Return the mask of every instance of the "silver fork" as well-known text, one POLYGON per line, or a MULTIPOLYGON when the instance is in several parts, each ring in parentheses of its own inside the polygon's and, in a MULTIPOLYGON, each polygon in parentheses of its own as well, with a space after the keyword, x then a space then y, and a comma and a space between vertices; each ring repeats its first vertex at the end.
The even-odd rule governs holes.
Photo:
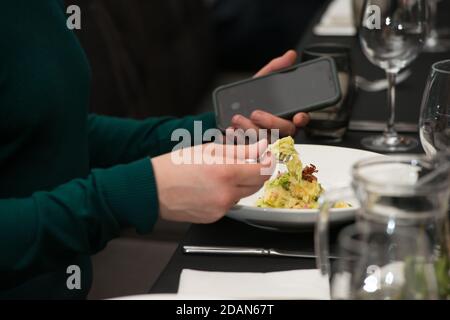
MULTIPOLYGON (((280 164, 286 164, 290 161, 292 160, 293 156, 288 154, 282 153, 278 153, 276 159, 280 164)), ((262 158, 264 158, 270 150, 267 150, 262 156, 257 159, 247 159, 244 161, 248 164, 260 163, 262 158)))
POLYGON ((293 156, 289 154, 281 153, 279 153, 277 157, 278 162, 283 164, 287 164, 288 162, 292 160, 293 156))

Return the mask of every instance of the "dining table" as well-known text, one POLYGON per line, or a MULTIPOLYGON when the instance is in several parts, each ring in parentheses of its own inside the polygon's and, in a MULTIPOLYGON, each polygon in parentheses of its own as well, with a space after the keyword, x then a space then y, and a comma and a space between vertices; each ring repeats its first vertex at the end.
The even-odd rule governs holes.
MULTIPOLYGON (((285 250, 295 250, 314 255, 314 227, 310 226, 301 229, 284 232, 261 229, 226 217, 216 223, 208 225, 191 225, 169 262, 154 285, 150 288, 149 294, 177 293, 181 273, 183 269, 191 269, 205 271, 236 272, 269 272, 308 269, 316 269, 316 260, 312 258, 256 256, 229 256, 197 254, 184 254, 183 246, 255 247, 260 248, 273 248, 285 250)), ((380 132, 380 124, 385 123, 389 115, 387 104, 386 91, 370 92, 358 90, 353 101, 349 129, 341 142, 318 141, 305 135, 301 129, 295 137, 296 143, 303 144, 328 145, 360 149, 365 149, 361 142, 364 137, 380 132)), ((397 122, 402 124, 399 128, 402 133, 419 139, 418 127, 422 97, 431 66, 437 61, 450 59, 450 52, 432 53, 423 52, 410 67, 412 75, 397 86, 397 122)), ((331 1, 317 13, 297 47, 298 53, 307 46, 319 43, 334 43, 348 45, 351 49, 353 74, 372 80, 385 78, 384 72, 369 62, 362 52, 357 35, 351 36, 317 36, 314 32, 314 28, 321 20, 331 1)), ((331 252, 340 230, 344 224, 331 226, 331 252)), ((424 153, 420 146, 408 153, 424 153)))

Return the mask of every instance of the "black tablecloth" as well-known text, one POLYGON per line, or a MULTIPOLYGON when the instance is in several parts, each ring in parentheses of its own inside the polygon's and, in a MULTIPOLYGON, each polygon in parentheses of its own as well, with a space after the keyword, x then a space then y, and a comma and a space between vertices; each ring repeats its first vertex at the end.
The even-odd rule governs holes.
MULTIPOLYGON (((155 293, 173 293, 177 291, 180 274, 183 269, 192 269, 210 271, 249 272, 266 272, 299 269, 315 268, 315 261, 311 259, 254 257, 184 255, 181 248, 184 245, 191 245, 248 246, 269 248, 292 249, 313 252, 313 230, 306 230, 295 233, 281 233, 263 230, 248 226, 226 218, 214 225, 193 225, 190 229, 166 268, 150 292, 155 293)), ((450 59, 450 53, 432 54, 424 53, 412 64, 413 75, 405 82, 398 87, 398 121, 417 124, 419 119, 420 107, 423 92, 431 65, 438 60, 450 59)), ((384 72, 370 64, 361 52, 357 37, 317 37, 312 34, 312 27, 320 20, 321 12, 316 18, 310 30, 299 46, 299 51, 307 45, 319 42, 326 42, 343 43, 352 47, 353 66, 355 73, 374 80, 384 77, 384 72)), ((352 120, 368 120, 385 121, 388 116, 386 97, 386 91, 377 93, 358 92, 354 106, 352 120)), ((360 140, 369 134, 368 132, 356 132, 352 131, 347 134, 343 142, 334 144, 336 145, 363 149, 360 140)), ((317 144, 317 141, 308 140, 301 131, 296 138, 296 142, 317 144)), ((419 147, 411 152, 419 153, 423 150, 419 147)), ((340 228, 336 228, 333 233, 337 233, 340 228)), ((411 134, 417 138, 419 134, 411 134)))

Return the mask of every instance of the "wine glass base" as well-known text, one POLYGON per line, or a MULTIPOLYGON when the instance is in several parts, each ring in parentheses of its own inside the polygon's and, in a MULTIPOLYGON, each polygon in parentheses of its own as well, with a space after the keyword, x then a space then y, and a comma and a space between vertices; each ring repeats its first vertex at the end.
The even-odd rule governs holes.
POLYGON ((362 140, 362 145, 370 150, 382 152, 402 152, 409 151, 418 147, 419 143, 416 139, 408 137, 397 135, 381 135, 379 136, 370 136, 362 140))

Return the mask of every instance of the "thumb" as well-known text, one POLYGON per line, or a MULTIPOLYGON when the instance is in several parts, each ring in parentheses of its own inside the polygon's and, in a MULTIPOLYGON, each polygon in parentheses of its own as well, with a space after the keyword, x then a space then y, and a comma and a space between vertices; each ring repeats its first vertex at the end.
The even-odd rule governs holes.
POLYGON ((268 143, 267 139, 263 139, 254 144, 248 145, 246 149, 245 158, 246 159, 258 160, 260 158, 264 155, 268 148, 268 143))
POLYGON ((253 160, 256 162, 263 156, 267 149, 269 145, 267 139, 263 139, 253 144, 247 145, 225 145, 224 149, 224 156, 227 158, 241 160, 243 164, 245 160, 253 160))
POLYGON ((240 145, 234 146, 228 145, 224 148, 226 148, 226 157, 235 159, 244 161, 250 160, 254 160, 256 162, 264 155, 268 148, 268 143, 267 139, 263 139, 251 145, 240 145))

